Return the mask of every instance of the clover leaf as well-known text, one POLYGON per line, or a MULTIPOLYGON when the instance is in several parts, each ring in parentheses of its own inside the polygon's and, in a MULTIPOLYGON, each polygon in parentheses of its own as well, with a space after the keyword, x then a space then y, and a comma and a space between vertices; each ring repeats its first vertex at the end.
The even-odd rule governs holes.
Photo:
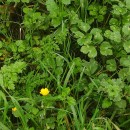
POLYGON ((112 55, 113 53, 111 49, 112 47, 109 42, 103 42, 100 47, 100 53, 103 55, 107 56, 108 55, 112 55))

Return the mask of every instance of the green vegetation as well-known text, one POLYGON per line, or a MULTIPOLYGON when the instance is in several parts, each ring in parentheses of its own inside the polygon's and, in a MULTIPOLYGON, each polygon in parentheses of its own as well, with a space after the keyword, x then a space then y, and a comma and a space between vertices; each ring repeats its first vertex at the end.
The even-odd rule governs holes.
POLYGON ((130 130, 130 0, 36 0, 0 0, 0 84, 0 130, 130 130))

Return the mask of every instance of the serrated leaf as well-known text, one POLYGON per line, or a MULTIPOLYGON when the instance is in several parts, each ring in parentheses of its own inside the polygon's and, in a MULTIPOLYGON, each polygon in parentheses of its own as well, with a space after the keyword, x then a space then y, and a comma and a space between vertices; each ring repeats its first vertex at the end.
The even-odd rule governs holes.
POLYGON ((103 42, 100 47, 100 53, 103 55, 107 56, 108 55, 112 55, 113 54, 111 49, 112 47, 109 42, 103 42))

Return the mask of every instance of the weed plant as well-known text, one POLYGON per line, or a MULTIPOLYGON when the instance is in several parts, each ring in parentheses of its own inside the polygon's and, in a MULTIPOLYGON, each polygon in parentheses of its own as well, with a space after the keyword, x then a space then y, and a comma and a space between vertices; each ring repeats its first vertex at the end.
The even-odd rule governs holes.
POLYGON ((130 130, 130 46, 130 0, 36 0, 0 0, 0 83, 0 130, 130 130))

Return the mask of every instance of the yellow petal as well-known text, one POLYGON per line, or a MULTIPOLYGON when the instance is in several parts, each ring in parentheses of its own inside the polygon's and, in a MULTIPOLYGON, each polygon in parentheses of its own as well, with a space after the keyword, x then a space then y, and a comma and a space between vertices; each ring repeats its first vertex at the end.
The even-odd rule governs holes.
POLYGON ((44 96, 48 95, 49 93, 49 92, 48 88, 43 88, 40 90, 40 94, 44 96))

